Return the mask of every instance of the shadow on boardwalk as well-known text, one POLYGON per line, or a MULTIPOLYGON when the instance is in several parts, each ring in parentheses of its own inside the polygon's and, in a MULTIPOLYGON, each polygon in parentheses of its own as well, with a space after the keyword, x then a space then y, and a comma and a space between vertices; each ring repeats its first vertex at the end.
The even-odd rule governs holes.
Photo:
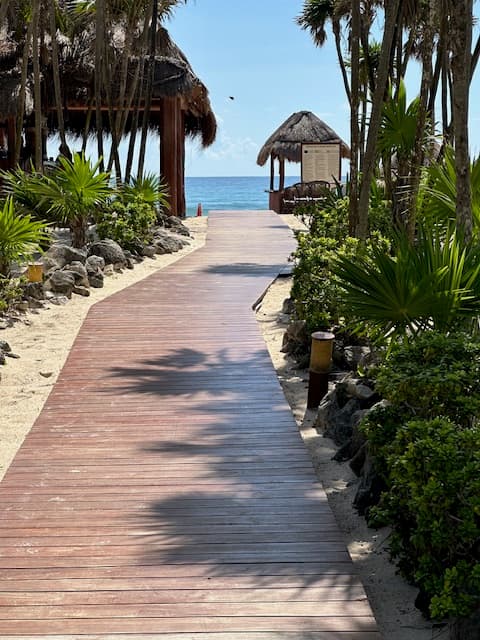
POLYGON ((129 396, 144 395, 150 402, 157 398, 170 413, 181 416, 178 405, 188 406, 188 424, 180 424, 176 416, 171 428, 159 433, 152 430, 152 441, 142 443, 142 453, 158 455, 158 463, 176 469, 181 475, 179 492, 150 502, 145 522, 153 532, 146 539, 144 562, 159 564, 198 563, 208 565, 210 575, 254 576, 257 587, 277 586, 283 582, 299 590, 317 586, 323 588, 341 587, 345 599, 362 598, 357 577, 351 575, 351 564, 322 490, 315 482, 310 460, 271 368, 269 357, 263 349, 253 350, 247 359, 234 347, 217 349, 214 354, 187 348, 170 350, 166 356, 141 361, 137 365, 113 368, 110 374, 119 381, 118 392, 129 396))

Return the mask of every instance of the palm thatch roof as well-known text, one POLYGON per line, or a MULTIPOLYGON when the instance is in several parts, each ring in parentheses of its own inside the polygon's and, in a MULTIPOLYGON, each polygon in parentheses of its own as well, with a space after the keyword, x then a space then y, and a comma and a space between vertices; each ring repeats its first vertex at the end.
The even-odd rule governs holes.
MULTIPOLYGON (((187 136, 200 137, 203 147, 212 144, 216 135, 216 120, 209 100, 207 88, 195 74, 187 58, 170 37, 165 28, 158 28, 154 65, 152 99, 154 103, 162 98, 176 96, 181 97, 187 136)), ((87 112, 93 103, 95 70, 94 34, 84 31, 70 39, 64 35, 57 36, 59 50, 62 93, 66 112, 65 121, 67 129, 74 134, 82 135, 87 121, 87 112)), ((3 30, 0 34, 0 120, 18 116, 18 96, 20 89, 22 48, 14 43, 3 30)), ((109 76, 110 82, 108 87, 111 104, 118 103, 123 54, 125 47, 125 31, 119 24, 114 31, 110 45, 109 76)), ((146 78, 150 58, 139 53, 141 45, 139 41, 134 44, 128 63, 128 75, 130 82, 140 67, 141 71, 146 78)), ((48 126, 52 132, 57 126, 53 91, 44 91, 44 98, 48 103, 43 105, 48 114, 48 126)), ((33 102, 31 95, 31 78, 29 78, 24 116, 32 116, 33 102)), ((45 86, 53 86, 53 71, 51 65, 47 63, 42 70, 45 86)), ((152 130, 159 127, 161 117, 158 108, 152 108, 149 121, 152 130)), ((89 131, 94 132, 96 128, 94 108, 89 120, 89 131)), ((106 116, 102 127, 108 131, 109 124, 106 116)), ((125 133, 129 131, 129 121, 125 133)))
POLYGON ((301 143, 340 143, 342 157, 347 158, 350 154, 350 149, 334 130, 310 111, 301 111, 292 114, 267 140, 259 152, 256 163, 262 167, 270 157, 297 163, 301 162, 301 143))

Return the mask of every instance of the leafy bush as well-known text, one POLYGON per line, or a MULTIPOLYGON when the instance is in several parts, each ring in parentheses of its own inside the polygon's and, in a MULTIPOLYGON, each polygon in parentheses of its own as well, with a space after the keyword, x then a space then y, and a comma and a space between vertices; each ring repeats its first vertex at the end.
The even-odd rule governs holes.
POLYGON ((109 238, 114 240, 124 248, 135 253, 138 251, 139 245, 146 244, 151 240, 151 229, 156 221, 156 212, 150 205, 140 201, 135 201, 125 204, 119 200, 115 200, 109 206, 104 208, 97 216, 97 232, 100 238, 109 238))
POLYGON ((22 283, 22 278, 8 278, 0 275, 0 313, 9 311, 16 303, 21 301, 23 292, 22 283))
POLYGON ((338 244, 335 239, 302 234, 298 239, 298 247, 294 254, 295 262, 291 294, 296 306, 296 313, 299 319, 306 319, 308 331, 326 329, 337 323, 344 313, 338 286, 332 275, 331 266, 339 251, 350 257, 355 255, 359 244, 357 240, 349 237, 342 248, 338 249, 338 244))
POLYGON ((389 401, 389 405, 373 411, 362 424, 376 468, 389 488, 382 495, 379 505, 369 510, 370 525, 378 526, 389 524, 392 528, 391 551, 403 574, 418 585, 431 615, 436 618, 467 615, 480 604, 480 547, 480 434, 478 417, 480 410, 480 342, 465 334, 447 336, 437 332, 428 332, 392 346, 388 359, 376 370, 376 389, 389 401))
POLYGON ((409 408, 413 415, 423 418, 430 419, 438 415, 445 416, 464 427, 470 426, 473 419, 480 414, 480 342, 464 334, 447 335, 436 332, 428 332, 392 346, 389 357, 376 373, 376 388, 383 397, 396 405, 403 405, 409 408))
POLYGON ((436 618, 466 616, 480 605, 480 555, 478 547, 480 536, 480 429, 476 426, 470 429, 462 429, 449 419, 439 417, 432 420, 412 420, 401 426, 389 448, 390 452, 387 461, 389 468, 389 490, 383 497, 379 506, 372 509, 374 517, 392 525, 391 551, 403 574, 418 585, 429 606, 430 614, 436 618))

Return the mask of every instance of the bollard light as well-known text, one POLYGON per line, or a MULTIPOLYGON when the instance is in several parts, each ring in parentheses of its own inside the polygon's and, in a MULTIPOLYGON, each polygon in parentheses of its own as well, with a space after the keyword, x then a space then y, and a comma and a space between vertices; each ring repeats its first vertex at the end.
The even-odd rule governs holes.
POLYGON ((328 391, 328 374, 330 370, 332 362, 333 342, 335 337, 333 333, 320 331, 312 333, 311 353, 309 373, 309 382, 307 404, 307 408, 314 408, 318 407, 322 399, 328 391))

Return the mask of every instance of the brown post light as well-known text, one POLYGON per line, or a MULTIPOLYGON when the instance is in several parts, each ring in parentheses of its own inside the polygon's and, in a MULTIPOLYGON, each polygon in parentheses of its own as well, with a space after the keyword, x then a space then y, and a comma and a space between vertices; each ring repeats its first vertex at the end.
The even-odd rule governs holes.
POLYGON ((309 373, 309 382, 307 404, 307 408, 314 408, 318 407, 322 399, 328 391, 328 376, 332 361, 334 333, 319 331, 312 334, 311 355, 309 373))

